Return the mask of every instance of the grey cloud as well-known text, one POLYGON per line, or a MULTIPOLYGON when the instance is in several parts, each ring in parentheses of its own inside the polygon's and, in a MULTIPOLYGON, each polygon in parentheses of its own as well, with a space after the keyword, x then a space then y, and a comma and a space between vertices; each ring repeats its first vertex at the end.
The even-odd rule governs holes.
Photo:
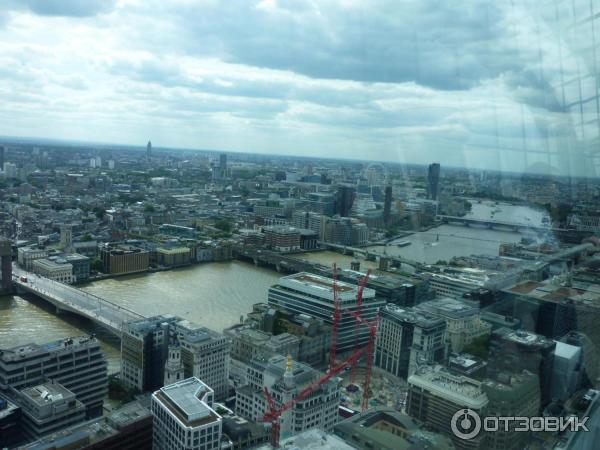
POLYGON ((215 51, 214 42, 218 42, 224 60, 249 65, 291 71, 315 78, 353 80, 365 82, 397 83, 411 81, 438 89, 468 89, 486 78, 495 78, 500 74, 518 67, 506 28, 501 26, 505 19, 503 9, 489 2, 474 1, 454 3, 431 0, 399 2, 389 1, 372 1, 359 8, 326 2, 305 3, 293 2, 279 2, 280 8, 272 12, 261 11, 245 0, 232 0, 213 7, 206 5, 190 6, 184 10, 172 11, 173 18, 182 24, 182 31, 187 33, 190 52, 204 54, 215 51))
POLYGON ((42 16, 88 17, 109 12, 115 7, 115 0, 7 0, 5 4, 0 7, 0 9, 9 10, 29 9, 33 13, 42 16))

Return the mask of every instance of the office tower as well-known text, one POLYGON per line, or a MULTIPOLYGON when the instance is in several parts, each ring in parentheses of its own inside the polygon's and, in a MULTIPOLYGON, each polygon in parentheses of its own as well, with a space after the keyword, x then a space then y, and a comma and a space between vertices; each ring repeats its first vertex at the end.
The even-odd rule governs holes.
POLYGON ((86 406, 76 398, 75 394, 56 381, 50 381, 34 387, 25 388, 14 396, 22 411, 22 426, 24 437, 29 441, 37 439, 42 436, 58 431, 64 428, 84 421, 86 416, 86 406))
POLYGON ((66 226, 62 226, 60 230, 60 248, 64 250, 68 250, 72 244, 72 231, 70 227, 66 226))
POLYGON ((427 198, 433 200, 438 200, 439 191, 440 163, 433 163, 428 166, 427 183, 427 198))
POLYGON ((164 383, 164 372, 168 354, 169 336, 169 324, 179 320, 174 315, 161 315, 126 323, 123 327, 121 342, 121 379, 123 383, 141 392, 162 387, 164 383))
POLYGON ((151 141, 148 141, 146 148, 146 155, 147 159, 150 159, 152 155, 152 145, 151 141))
POLYGON ((355 218, 345 217, 340 217, 336 216, 332 218, 323 216, 322 235, 322 239, 326 242, 342 245, 352 246, 353 245, 361 245, 368 242, 369 232, 367 225, 355 218))
POLYGON ((408 378, 408 391, 406 411, 412 417, 423 423, 429 429, 442 433, 452 438, 457 450, 484 450, 483 433, 470 440, 462 440, 455 437, 451 430, 452 417, 459 410, 468 408, 483 416, 488 403, 488 399, 479 381, 463 376, 453 374, 441 365, 422 367, 414 374, 408 378))
POLYGON ((506 373, 510 374, 519 373, 526 370, 538 376, 540 381, 541 397, 541 406, 545 407, 552 399, 551 391, 552 385, 552 371, 554 364, 554 354, 556 346, 556 342, 531 332, 520 330, 515 331, 505 328, 498 328, 491 333, 488 362, 488 376, 493 379, 497 379, 506 373))
POLYGON ((264 237, 265 235, 264 243, 266 247, 279 252, 288 252, 300 250, 301 236, 300 229, 284 225, 272 225, 263 227, 264 237))
POLYGON ((307 196, 306 208, 310 211, 319 214, 330 216, 335 214, 336 197, 333 193, 325 192, 316 192, 314 193, 309 193, 307 196))
POLYGON ((336 197, 336 208, 335 212, 343 217, 347 217, 350 213, 354 200, 355 190, 356 190, 354 186, 346 184, 343 184, 338 186, 336 197))
POLYGON ((569 399, 576 390, 580 389, 584 371, 582 362, 583 356, 581 347, 558 341, 556 341, 556 346, 554 352, 552 375, 552 384, 551 395, 552 399, 557 399, 564 402, 569 399))
MULTIPOLYGON (((532 417, 537 415, 540 407, 540 392, 538 376, 526 371, 505 377, 501 381, 488 379, 483 381, 481 386, 488 399, 486 410, 486 417, 532 417)), ((484 441, 486 450, 523 450, 531 436, 531 432, 516 432, 517 422, 508 423, 508 430, 505 430, 502 425, 498 431, 485 433, 484 441)))
POLYGON ((214 450, 219 449, 222 431, 222 417, 213 409, 214 393, 210 387, 196 377, 192 377, 164 387, 152 394, 151 403, 151 408, 153 416, 153 449, 158 450, 214 450))
POLYGON ((80 401, 86 406, 88 417, 94 417, 101 414, 103 401, 108 391, 107 363, 98 341, 95 337, 82 336, 47 343, 43 345, 31 344, 0 350, 0 389, 5 390, 12 388, 19 390, 42 383, 48 379, 56 381, 75 394, 80 401))
POLYGON ((586 385, 597 386, 600 366, 597 348, 585 334, 573 331, 568 333, 560 339, 560 341, 581 348, 581 360, 580 364, 581 376, 581 381, 582 385, 586 385))
POLYGON ((100 256, 103 266, 103 272, 109 274, 120 274, 140 272, 148 270, 149 264, 149 252, 140 248, 127 245, 123 245, 113 246, 106 244, 100 249, 100 256))
POLYGON ((385 187, 384 207, 383 214, 384 223, 387 225, 390 223, 391 212, 392 194, 392 186, 389 185, 385 187))
POLYGON ((5 160, 5 154, 6 150, 5 146, 1 146, 0 144, 0 169, 2 169, 3 171, 5 160))
POLYGON ((180 319, 171 325, 173 338, 181 347, 181 356, 185 377, 196 377, 201 379, 211 386, 217 400, 224 399, 228 396, 229 385, 228 384, 231 344, 227 338, 222 334, 188 321, 180 319))
POLYGON ((1 280, 0 287, 6 291, 12 291, 12 254, 11 241, 7 239, 0 237, 0 272, 1 280))
MULTIPOLYGON (((289 357, 278 355, 267 359, 257 359, 248 364, 248 384, 237 389, 235 406, 237 414, 250 420, 261 422, 268 407, 263 388, 267 387, 271 393, 277 407, 290 401, 309 385, 323 375, 308 365, 294 361, 289 357)), ((282 415, 280 421, 282 438, 313 428, 318 428, 325 431, 331 431, 338 420, 338 410, 340 401, 341 389, 337 382, 330 380, 320 385, 306 398, 298 402, 289 410, 282 415)))
POLYGON ((491 325, 481 320, 479 307, 471 303, 450 298, 439 298, 421 303, 413 308, 417 311, 427 313, 435 317, 441 318, 446 321, 447 329, 447 340, 450 346, 451 352, 460 352, 475 339, 480 337, 489 335, 491 331, 491 325))
MULTIPOLYGON (((279 283, 268 289, 268 304, 294 313, 305 314, 321 320, 325 323, 331 325, 334 312, 333 289, 333 279, 304 272, 280 278, 279 283)), ((356 320, 348 311, 356 311, 356 302, 358 291, 358 286, 338 281, 337 286, 338 296, 340 300, 341 318, 339 322, 337 338, 337 353, 352 350, 356 345, 363 346, 368 342, 368 327, 361 327, 356 331, 356 320)), ((374 289, 364 288, 361 312, 363 318, 370 321, 374 319, 378 312, 379 308, 385 306, 385 301, 376 298, 374 289)))
POLYGON ((222 179, 227 177, 227 154, 223 153, 219 155, 219 166, 220 178, 222 179))
POLYGON ((387 304, 381 311, 381 317, 375 347, 375 365, 392 374, 405 379, 414 374, 420 365, 442 361, 446 354, 446 322, 442 319, 423 313, 416 312, 411 309, 404 309, 392 304, 387 304))

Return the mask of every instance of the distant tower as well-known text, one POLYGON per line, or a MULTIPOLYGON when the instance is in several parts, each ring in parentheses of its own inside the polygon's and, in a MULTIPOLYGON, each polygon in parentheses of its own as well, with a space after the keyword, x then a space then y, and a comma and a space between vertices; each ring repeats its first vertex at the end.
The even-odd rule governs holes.
POLYGON ((166 386, 172 384, 176 382, 184 379, 184 370, 183 365, 181 359, 181 350, 179 345, 170 345, 168 349, 168 358, 165 364, 164 375, 164 385, 166 386))
POLYGON ((149 160, 151 158, 152 154, 152 145, 151 141, 148 141, 146 149, 146 156, 149 160))
POLYGON ((439 189, 440 163, 433 163, 428 166, 427 187, 427 197, 432 200, 438 200, 439 189))
POLYGON ((227 154, 220 154, 219 161, 219 168, 220 176, 222 179, 227 177, 227 154))
MULTIPOLYGON (((292 356, 288 353, 286 368, 283 377, 283 388, 282 403, 286 403, 292 400, 297 392, 293 372, 293 363, 292 356)), ((280 434, 283 439, 293 434, 293 416, 292 409, 289 409, 282 414, 280 418, 280 434)))
POLYGON ((339 185, 336 198, 336 213, 343 217, 347 217, 350 213, 354 201, 355 191, 355 187, 351 185, 339 185))
POLYGON ((383 214, 384 223, 387 225, 389 224, 391 212, 392 192, 392 186, 389 185, 385 187, 384 207, 383 214))
POLYGON ((0 146, 0 170, 4 170, 5 156, 5 148, 4 146, 0 146))
POLYGON ((72 243, 72 232, 70 227, 62 226, 60 232, 60 248, 64 250, 68 250, 71 247, 72 243))

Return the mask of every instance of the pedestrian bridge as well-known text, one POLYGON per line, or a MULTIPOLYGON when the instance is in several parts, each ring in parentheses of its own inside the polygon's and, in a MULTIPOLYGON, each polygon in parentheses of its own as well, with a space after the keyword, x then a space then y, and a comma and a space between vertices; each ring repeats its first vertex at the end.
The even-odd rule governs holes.
POLYGON ((28 292, 41 298, 55 306, 57 313, 66 311, 86 318, 108 330, 120 338, 124 322, 145 318, 141 314, 95 295, 88 293, 74 287, 18 269, 13 274, 13 282, 19 292, 28 292))

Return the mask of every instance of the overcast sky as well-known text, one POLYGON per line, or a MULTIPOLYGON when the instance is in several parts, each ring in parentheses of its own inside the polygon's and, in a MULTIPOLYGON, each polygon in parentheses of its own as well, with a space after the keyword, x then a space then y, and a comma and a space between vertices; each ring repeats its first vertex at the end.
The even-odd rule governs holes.
POLYGON ((417 0, 413 1, 289 0, 1 0, 0 5, 0 135, 38 137, 143 145, 150 138, 155 146, 197 148, 323 156, 423 163, 439 160, 442 164, 522 171, 537 165, 561 166, 560 161, 547 155, 572 134, 552 83, 560 76, 552 27, 520 2, 417 0))

